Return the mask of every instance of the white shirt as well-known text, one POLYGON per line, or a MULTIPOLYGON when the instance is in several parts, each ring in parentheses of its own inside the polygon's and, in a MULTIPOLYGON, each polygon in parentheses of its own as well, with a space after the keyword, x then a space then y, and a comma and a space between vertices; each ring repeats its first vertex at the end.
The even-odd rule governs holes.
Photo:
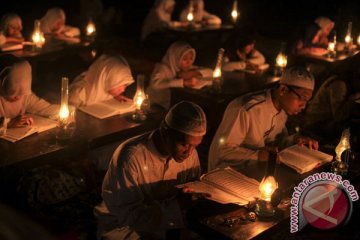
MULTIPOLYGON (((228 57, 225 56, 224 59, 223 63, 222 68, 223 71, 227 71, 244 70, 246 67, 246 62, 241 60, 237 61, 230 61, 228 57)), ((265 58, 262 53, 261 53, 257 50, 254 49, 251 53, 250 57, 245 60, 247 61, 258 66, 265 64, 265 58)))
POLYGON ((155 147, 152 138, 153 133, 149 133, 130 139, 119 146, 114 153, 104 180, 102 189, 103 205, 96 208, 99 215, 99 232, 105 232, 117 227, 128 226, 139 232, 152 233, 163 237, 166 229, 183 227, 183 221, 181 212, 175 197, 179 190, 174 186, 199 178, 200 174, 200 166, 198 156, 196 150, 186 160, 181 163, 176 162, 173 158, 166 162, 166 157, 162 156, 155 147))
POLYGON ((283 110, 279 111, 274 107, 271 96, 271 90, 269 89, 238 97, 229 104, 225 112, 221 123, 213 139, 210 149, 209 155, 208 170, 212 170, 218 167, 227 166, 234 166, 243 164, 245 160, 258 160, 258 151, 266 145, 275 141, 285 141, 293 139, 282 139, 282 137, 288 135, 285 125, 287 119, 287 115, 283 110))

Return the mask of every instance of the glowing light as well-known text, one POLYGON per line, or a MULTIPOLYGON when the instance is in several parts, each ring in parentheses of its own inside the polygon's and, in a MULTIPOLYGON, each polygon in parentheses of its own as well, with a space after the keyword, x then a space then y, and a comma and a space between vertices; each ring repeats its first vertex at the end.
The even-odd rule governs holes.
POLYGON ((287 56, 285 55, 281 52, 277 55, 276 60, 276 65, 282 68, 285 68, 287 64, 287 56))
POLYGON ((328 46, 328 50, 332 52, 336 51, 335 50, 335 43, 333 42, 329 42, 328 46))
POLYGON ((87 36, 93 35, 95 33, 96 29, 95 24, 90 20, 88 24, 87 23, 86 32, 87 36))
POLYGON ((274 177, 272 176, 266 176, 268 177, 264 177, 259 186, 259 190, 261 194, 261 198, 266 201, 270 201, 271 199, 271 197, 274 192, 278 187, 278 185, 274 177))
POLYGON ((187 16, 187 20, 190 22, 193 21, 194 17, 192 12, 189 12, 187 16))
POLYGON ((239 14, 237 8, 237 0, 235 0, 233 4, 233 9, 232 7, 231 15, 234 23, 235 22, 236 22, 238 18, 239 14))
POLYGON ((349 142, 350 137, 350 133, 349 129, 345 129, 343 132, 340 140, 339 143, 335 149, 336 155, 336 159, 337 161, 341 161, 341 156, 344 151, 348 149, 350 149, 350 140, 349 142))
POLYGON ((360 47, 360 33, 357 38, 357 43, 360 47))
POLYGON ((59 113, 59 117, 61 121, 67 121, 67 118, 68 120, 70 114, 68 106, 61 106, 59 113))

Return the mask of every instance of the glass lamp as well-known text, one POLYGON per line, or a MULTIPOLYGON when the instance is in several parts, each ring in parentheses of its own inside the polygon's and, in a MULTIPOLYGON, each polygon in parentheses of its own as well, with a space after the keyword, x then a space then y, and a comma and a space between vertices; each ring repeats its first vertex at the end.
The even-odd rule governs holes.
POLYGON ((220 48, 218 52, 216 65, 213 72, 213 86, 216 92, 220 92, 221 91, 222 69, 221 71, 222 66, 223 56, 225 50, 222 48, 220 48))
POLYGON ((34 44, 36 49, 41 49, 42 47, 45 43, 45 39, 44 35, 41 31, 40 26, 40 22, 39 20, 35 20, 34 25, 34 31, 32 35, 32 40, 34 44))
POLYGON ((86 27, 86 35, 87 39, 92 40, 93 40, 94 37, 96 32, 96 27, 92 20, 90 19, 86 27))
POLYGON ((234 0, 232 9, 231 14, 232 19, 234 23, 236 23, 238 19, 239 15, 238 8, 238 4, 237 0, 234 0))
POLYGON ((287 63, 287 56, 284 54, 282 49, 281 49, 276 58, 275 71, 275 75, 277 76, 281 76, 283 72, 286 67, 287 63))
POLYGON ((147 96, 145 94, 144 88, 144 84, 145 76, 143 75, 138 75, 137 78, 137 89, 135 94, 133 98, 133 102, 135 106, 135 111, 132 117, 134 121, 142 121, 146 120, 147 117, 142 107, 147 100, 147 96))
POLYGON ((194 5, 193 0, 190 0, 189 13, 188 11, 187 18, 188 23, 189 21, 189 26, 191 26, 194 20, 194 5))
POLYGON ((332 172, 344 176, 346 176, 348 171, 348 165, 350 157, 350 131, 349 129, 345 129, 342 133, 342 135, 340 140, 335 150, 336 155, 335 160, 332 165, 332 172))

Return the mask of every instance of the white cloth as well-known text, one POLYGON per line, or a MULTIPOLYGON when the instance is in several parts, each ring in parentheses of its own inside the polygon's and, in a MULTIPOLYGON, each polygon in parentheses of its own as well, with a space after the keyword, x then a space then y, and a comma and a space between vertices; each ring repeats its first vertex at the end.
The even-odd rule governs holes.
POLYGON ((200 166, 198 156, 195 149, 188 158, 179 164, 173 159, 168 160, 158 152, 152 139, 152 133, 148 133, 143 135, 130 139, 119 146, 114 153, 107 172, 105 176, 102 188, 103 203, 95 208, 99 221, 98 231, 99 235, 118 227, 128 226, 132 229, 140 233, 152 233, 162 237, 167 229, 184 227, 182 215, 179 206, 175 197, 179 190, 174 185, 185 183, 200 177, 200 166))
POLYGON ((80 29, 72 26, 65 25, 66 17, 65 12, 60 8, 51 8, 46 12, 45 16, 41 18, 40 23, 40 27, 41 31, 45 34, 58 33, 60 33, 68 37, 72 37, 79 36, 80 34, 80 29), (59 21, 62 21, 64 25, 61 25, 59 29, 55 30, 55 27, 59 27, 57 25, 59 21))
MULTIPOLYGON (((224 57, 222 68, 223 71, 227 71, 244 70, 246 67, 246 62, 244 61, 230 61, 228 57, 224 57)), ((246 60, 247 61, 251 63, 259 66, 265 64, 265 58, 258 50, 254 49, 246 60)))
POLYGON ((144 21, 141 33, 141 39, 144 40, 149 34, 153 32, 160 31, 168 27, 171 23, 171 13, 170 13, 165 10, 175 5, 175 1, 173 0, 157 0, 154 5, 150 10, 147 16, 144 21))
MULTIPOLYGON (((177 74, 180 70, 180 62, 182 58, 187 52, 192 51, 194 55, 193 61, 195 61, 196 54, 195 50, 190 45, 186 43, 181 41, 177 41, 171 45, 162 59, 161 63, 156 64, 152 74, 148 89, 147 90, 149 97, 150 101, 164 107, 166 109, 168 109, 170 105, 170 101, 171 97, 169 88, 174 87, 184 87, 183 83, 183 79, 177 78, 177 74)), ((205 79, 207 77, 212 77, 213 70, 212 69, 195 66, 192 66, 191 69, 195 69, 199 71, 205 79)))
POLYGON ((247 160, 258 160, 258 150, 275 141, 279 141, 279 144, 285 146, 288 141, 293 142, 292 137, 287 138, 282 138, 288 135, 285 125, 287 118, 286 113, 282 110, 279 112, 274 106, 271 96, 271 89, 248 94, 237 98, 229 104, 225 112, 221 123, 212 141, 209 153, 208 172, 218 167, 233 166, 233 167, 240 166, 247 160))
POLYGON ((113 98, 113 97, 108 91, 114 88, 123 85, 128 86, 134 82, 129 65, 123 56, 116 56, 102 55, 90 66, 87 72, 81 74, 75 78, 74 82, 70 84, 69 95, 69 102, 76 106, 86 105, 90 105, 95 103, 113 98))
MULTIPOLYGON (((222 21, 219 17, 213 14, 211 14, 204 9, 204 1, 202 0, 194 0, 194 9, 193 14, 194 18, 193 21, 196 22, 200 22, 204 21, 206 24, 213 25, 219 25, 223 22, 222 21)), ((189 3, 181 12, 180 15, 180 21, 187 22, 187 16, 189 12, 190 8, 190 0, 189 3)))

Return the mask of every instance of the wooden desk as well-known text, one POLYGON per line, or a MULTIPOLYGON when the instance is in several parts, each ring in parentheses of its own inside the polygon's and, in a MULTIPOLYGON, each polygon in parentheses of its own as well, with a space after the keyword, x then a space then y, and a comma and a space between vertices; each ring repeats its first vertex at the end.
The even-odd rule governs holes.
POLYGON ((59 143, 56 139, 57 128, 38 134, 34 134, 17 142, 13 143, 0 139, 0 167, 4 167, 12 165, 19 165, 34 166, 56 158, 64 158, 74 156, 81 153, 85 153, 90 149, 102 146, 115 141, 125 140, 131 137, 154 129, 158 126, 160 121, 158 115, 150 116, 147 120, 142 123, 135 123, 129 118, 132 116, 116 116, 109 118, 100 120, 90 116, 78 110, 77 115, 76 130, 72 139, 65 143, 59 143))
MULTIPOLYGON (((206 239, 255 239, 277 239, 272 237, 277 233, 281 231, 290 236, 289 224, 290 216, 290 199, 293 192, 293 187, 295 186, 308 176, 317 172, 326 172, 330 170, 330 165, 325 165, 320 168, 305 174, 300 175, 290 168, 284 165, 277 165, 275 175, 279 184, 279 188, 283 193, 283 199, 281 203, 276 209, 275 216, 270 218, 263 218, 259 217, 255 222, 245 221, 235 224, 231 227, 224 224, 224 220, 229 217, 234 217, 245 216, 248 212, 253 210, 233 204, 222 205, 211 201, 203 201, 198 203, 190 212, 188 216, 190 228, 202 236, 206 239)), ((265 163, 258 163, 241 170, 243 173, 260 181, 264 175, 265 167, 265 163)), ((352 184, 359 181, 360 172, 358 160, 350 162, 351 168, 349 173, 349 177, 352 184)), ((326 236, 331 236, 332 232, 330 230, 326 236)), ((310 231, 317 231, 311 228, 310 231)), ((338 233, 338 230, 333 231, 338 233)), ((279 239, 284 239, 284 235, 283 237, 279 239)))

